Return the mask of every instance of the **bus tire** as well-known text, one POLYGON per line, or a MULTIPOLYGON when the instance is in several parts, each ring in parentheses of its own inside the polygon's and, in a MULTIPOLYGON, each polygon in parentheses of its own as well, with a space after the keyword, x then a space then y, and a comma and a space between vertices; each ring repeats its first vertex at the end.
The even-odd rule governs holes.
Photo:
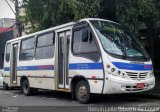
POLYGON ((28 80, 26 79, 25 79, 22 84, 22 90, 24 95, 29 96, 32 94, 32 88, 30 88, 30 85, 28 80))
POLYGON ((89 86, 86 81, 82 80, 78 82, 75 87, 75 96, 77 101, 83 104, 85 104, 89 102, 90 98, 90 93, 89 86))
POLYGON ((3 83, 3 90, 8 90, 9 88, 7 84, 5 83, 3 83))

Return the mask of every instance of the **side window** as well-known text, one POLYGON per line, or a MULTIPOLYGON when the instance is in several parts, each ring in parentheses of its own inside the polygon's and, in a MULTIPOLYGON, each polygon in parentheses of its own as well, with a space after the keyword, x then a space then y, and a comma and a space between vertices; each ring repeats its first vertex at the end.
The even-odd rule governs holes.
POLYGON ((6 62, 9 62, 10 58, 10 54, 11 44, 7 44, 6 47, 6 51, 5 58, 6 62))
POLYGON ((80 29, 82 30, 77 30, 73 32, 73 48, 72 48, 74 53, 77 54, 90 53, 97 52, 97 47, 95 42, 95 38, 94 40, 92 33, 89 31, 87 30, 89 29, 80 29))
POLYGON ((44 34, 37 37, 36 51, 35 58, 38 59, 43 59, 52 58, 54 55, 54 44, 55 38, 54 37, 54 33, 46 33, 48 34, 44 34))
POLYGON ((19 57, 19 60, 32 60, 34 56, 35 41, 35 38, 33 37, 31 38, 27 38, 29 39, 22 40, 21 45, 19 57))

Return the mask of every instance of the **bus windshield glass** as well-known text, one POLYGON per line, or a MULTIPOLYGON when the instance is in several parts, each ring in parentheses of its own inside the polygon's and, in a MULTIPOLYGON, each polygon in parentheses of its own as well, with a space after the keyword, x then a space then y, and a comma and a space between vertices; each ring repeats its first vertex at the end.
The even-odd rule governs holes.
POLYGON ((111 22, 98 20, 90 20, 91 23, 100 39, 104 49, 110 54, 117 56, 119 56, 123 58, 130 58, 134 59, 136 58, 138 59, 149 60, 149 57, 147 53, 144 49, 144 48, 141 43, 133 34, 128 31, 128 29, 119 24, 111 22))

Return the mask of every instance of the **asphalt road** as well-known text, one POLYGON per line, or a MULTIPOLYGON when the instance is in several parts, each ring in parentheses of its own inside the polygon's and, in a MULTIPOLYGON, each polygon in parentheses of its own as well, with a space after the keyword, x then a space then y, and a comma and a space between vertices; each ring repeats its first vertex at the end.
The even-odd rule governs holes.
MULTIPOLYGON (((103 110, 106 106, 107 108, 116 107, 154 107, 159 108, 159 110, 156 112, 160 111, 160 99, 160 95, 154 94, 130 94, 110 95, 93 95, 92 98, 91 102, 88 104, 81 104, 71 99, 71 94, 67 93, 50 91, 44 90, 40 90, 38 94, 33 96, 24 96, 23 93, 22 95, 18 89, 3 91, 5 90, 0 89, 0 105, 2 106, 0 110, 3 112, 33 112, 60 112, 65 111, 72 112, 96 111, 89 108, 91 107, 103 107, 103 110), (10 111, 5 111, 8 109, 10 109, 10 111)), ((124 111, 127 112, 129 111, 124 111)))

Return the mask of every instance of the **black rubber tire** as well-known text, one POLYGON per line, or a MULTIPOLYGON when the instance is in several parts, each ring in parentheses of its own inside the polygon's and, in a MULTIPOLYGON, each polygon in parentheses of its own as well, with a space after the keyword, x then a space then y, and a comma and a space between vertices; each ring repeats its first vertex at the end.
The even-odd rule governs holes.
POLYGON ((20 93, 24 94, 23 93, 23 82, 20 87, 20 93))
POLYGON ((29 96, 32 94, 32 88, 30 88, 30 85, 28 80, 26 79, 25 79, 22 84, 22 90, 24 95, 29 96))
POLYGON ((5 83, 3 83, 3 90, 8 90, 9 88, 7 84, 5 83))
POLYGON ((89 102, 90 98, 90 91, 89 86, 87 82, 83 80, 82 80, 78 82, 75 87, 75 94, 76 100, 80 103, 85 104, 89 102), (80 88, 82 88, 85 87, 85 95, 84 93, 81 97, 79 94, 80 94, 80 88))

